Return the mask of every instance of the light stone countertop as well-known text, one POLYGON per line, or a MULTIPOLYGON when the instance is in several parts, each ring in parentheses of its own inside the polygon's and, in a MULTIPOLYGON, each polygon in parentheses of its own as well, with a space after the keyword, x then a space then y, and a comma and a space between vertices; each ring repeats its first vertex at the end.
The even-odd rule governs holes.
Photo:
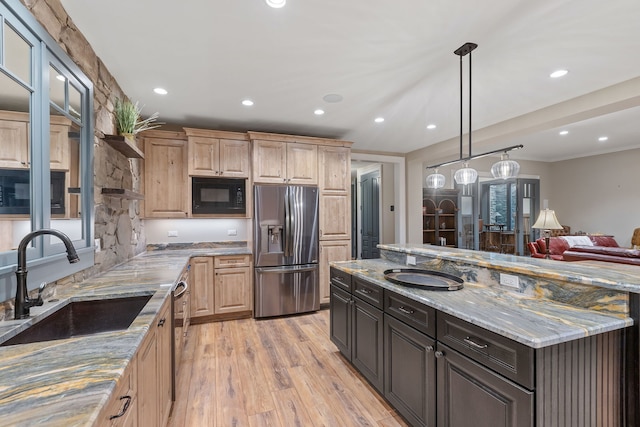
POLYGON ((466 282, 463 289, 455 291, 432 291, 395 284, 384 279, 384 271, 393 268, 413 268, 383 259, 372 259, 356 261, 332 262, 331 265, 354 276, 367 280, 387 289, 511 339, 533 348, 540 348, 630 326, 634 323, 630 317, 602 313, 597 311, 573 306, 534 296, 521 294, 499 287, 466 282))
POLYGON ((248 247, 223 247, 213 248, 148 251, 100 275, 77 284, 66 286, 57 292, 58 302, 46 303, 41 307, 31 308, 32 318, 25 320, 0 321, 0 341, 4 341, 71 301, 114 298, 141 295, 153 295, 149 301, 128 329, 53 341, 0 347, 0 425, 23 426, 92 426, 96 422, 102 408, 107 402, 119 379, 133 357, 166 299, 170 298, 171 290, 191 256, 208 256, 252 254, 248 247))

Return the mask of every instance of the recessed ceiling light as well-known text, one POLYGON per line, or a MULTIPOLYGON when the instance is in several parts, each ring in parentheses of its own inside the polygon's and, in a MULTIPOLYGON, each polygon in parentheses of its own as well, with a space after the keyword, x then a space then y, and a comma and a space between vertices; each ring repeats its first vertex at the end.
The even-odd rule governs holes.
POLYGON ((314 112, 315 115, 324 115, 325 113, 325 111, 321 109, 316 109, 314 112))
POLYGON ((428 126, 427 124, 427 129, 431 130, 436 128, 436 125, 434 124, 429 124, 428 126))
POLYGON ((600 137, 599 136, 598 141, 603 142, 608 140, 608 137, 606 136, 601 136, 603 137, 600 137))
POLYGON ((373 120, 377 123, 381 123, 384 122, 385 119, 382 117, 378 117, 373 120))
POLYGON ((328 94, 323 97, 323 99, 324 101, 330 103, 337 103, 342 101, 343 99, 343 97, 339 94, 328 94))
POLYGON ((561 70, 557 70, 551 73, 550 76, 552 78, 558 78, 564 76, 568 73, 568 70, 560 69, 561 70))
POLYGON ((158 87, 156 88, 154 88, 153 91, 157 94, 162 95, 166 95, 168 93, 166 89, 158 87))
POLYGON ((570 132, 567 130, 562 130, 564 131, 560 131, 559 134, 560 135, 562 135, 563 136, 568 134, 570 132))
POLYGON ((266 0, 267 5, 268 5, 273 8, 281 8, 286 4, 286 0, 266 0))
POLYGON ((242 105, 246 106, 250 106, 254 105, 254 102, 252 100, 246 99, 242 101, 242 105))

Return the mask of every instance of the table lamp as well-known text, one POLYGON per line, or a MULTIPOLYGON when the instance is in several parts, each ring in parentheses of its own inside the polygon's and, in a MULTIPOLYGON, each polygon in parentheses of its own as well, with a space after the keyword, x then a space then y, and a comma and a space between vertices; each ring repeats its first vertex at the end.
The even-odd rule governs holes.
POLYGON ((556 216, 554 211, 549 209, 542 209, 535 223, 531 228, 538 229, 542 229, 544 232, 546 249, 546 253, 545 258, 550 260, 550 252, 549 248, 550 244, 550 230, 563 229, 563 227, 559 222, 556 216))

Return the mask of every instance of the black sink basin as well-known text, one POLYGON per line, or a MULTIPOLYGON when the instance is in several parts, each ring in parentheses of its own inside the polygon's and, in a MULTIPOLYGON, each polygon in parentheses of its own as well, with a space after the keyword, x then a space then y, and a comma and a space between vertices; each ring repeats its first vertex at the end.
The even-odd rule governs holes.
POLYGON ((79 301, 71 302, 12 338, 0 344, 0 346, 5 346, 63 339, 78 336, 110 331, 127 329, 150 299, 151 295, 97 300, 79 301))

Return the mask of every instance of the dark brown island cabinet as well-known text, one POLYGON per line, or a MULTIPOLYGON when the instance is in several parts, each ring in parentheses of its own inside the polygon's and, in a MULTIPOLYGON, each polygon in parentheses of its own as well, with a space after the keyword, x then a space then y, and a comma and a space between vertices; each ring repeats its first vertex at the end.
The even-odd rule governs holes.
POLYGON ((613 331, 542 348, 535 349, 423 304, 366 280, 331 267, 330 336, 339 350, 389 403, 413 426, 464 427, 494 427, 629 426, 623 417, 623 331, 613 331))

